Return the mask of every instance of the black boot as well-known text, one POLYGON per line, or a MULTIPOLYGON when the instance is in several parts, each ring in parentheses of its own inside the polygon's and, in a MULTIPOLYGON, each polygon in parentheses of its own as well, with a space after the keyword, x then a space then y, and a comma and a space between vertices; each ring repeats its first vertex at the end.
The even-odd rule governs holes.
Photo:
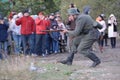
POLYGON ((93 65, 92 63, 91 67, 95 67, 101 63, 100 59, 94 54, 92 53, 90 53, 87 57, 93 61, 93 65))
POLYGON ((72 65, 73 60, 74 56, 74 53, 71 53, 67 58, 66 60, 58 61, 60 63, 68 65, 72 65))

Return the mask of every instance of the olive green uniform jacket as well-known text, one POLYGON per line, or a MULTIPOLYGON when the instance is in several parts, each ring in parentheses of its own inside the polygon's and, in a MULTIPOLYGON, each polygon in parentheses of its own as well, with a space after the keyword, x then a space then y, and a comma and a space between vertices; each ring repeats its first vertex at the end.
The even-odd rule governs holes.
POLYGON ((99 36, 99 32, 95 27, 94 29, 93 24, 94 20, 91 18, 91 16, 85 14, 81 14, 77 16, 76 22, 76 26, 74 31, 68 31, 68 36, 74 37, 73 41, 72 42, 72 51, 76 52, 77 50, 77 52, 85 55, 85 56, 89 55, 92 51, 92 48, 91 50, 93 43, 97 40, 98 40, 99 36))

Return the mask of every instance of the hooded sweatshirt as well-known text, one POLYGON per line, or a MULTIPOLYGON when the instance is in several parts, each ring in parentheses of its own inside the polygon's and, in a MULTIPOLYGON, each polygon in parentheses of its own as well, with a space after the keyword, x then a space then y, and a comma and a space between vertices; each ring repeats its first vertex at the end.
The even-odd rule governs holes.
POLYGON ((84 6, 83 9, 83 13, 85 14, 89 14, 90 12, 90 8, 91 10, 90 6, 84 6))

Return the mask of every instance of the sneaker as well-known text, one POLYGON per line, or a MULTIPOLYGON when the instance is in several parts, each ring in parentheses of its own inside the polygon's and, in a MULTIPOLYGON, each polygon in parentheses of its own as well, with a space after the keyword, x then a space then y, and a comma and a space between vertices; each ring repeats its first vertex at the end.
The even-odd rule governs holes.
POLYGON ((31 56, 27 55, 26 54, 26 58, 29 58, 31 56))
POLYGON ((35 54, 30 55, 33 57, 37 57, 39 55, 35 54))
POLYGON ((54 53, 58 53, 56 50, 54 53))
POLYGON ((43 57, 45 57, 45 54, 42 54, 43 57))

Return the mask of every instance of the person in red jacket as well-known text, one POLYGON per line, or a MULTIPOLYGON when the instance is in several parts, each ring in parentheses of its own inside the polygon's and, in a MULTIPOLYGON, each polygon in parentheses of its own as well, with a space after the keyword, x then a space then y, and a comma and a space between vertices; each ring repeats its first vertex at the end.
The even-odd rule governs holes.
POLYGON ((29 54, 33 53, 34 50, 32 49, 34 48, 32 38, 33 36, 32 35, 34 34, 35 30, 35 22, 33 18, 31 17, 30 17, 28 9, 27 11, 26 9, 23 13, 23 17, 22 17, 17 20, 16 21, 16 25, 21 25, 21 35, 22 39, 23 53, 25 54, 29 54))
POLYGON ((45 56, 46 44, 46 36, 47 32, 42 31, 45 30, 47 30, 49 25, 50 25, 50 21, 45 19, 45 16, 43 12, 40 12, 37 19, 35 20, 36 28, 36 41, 35 50, 37 55, 40 55, 45 56))

